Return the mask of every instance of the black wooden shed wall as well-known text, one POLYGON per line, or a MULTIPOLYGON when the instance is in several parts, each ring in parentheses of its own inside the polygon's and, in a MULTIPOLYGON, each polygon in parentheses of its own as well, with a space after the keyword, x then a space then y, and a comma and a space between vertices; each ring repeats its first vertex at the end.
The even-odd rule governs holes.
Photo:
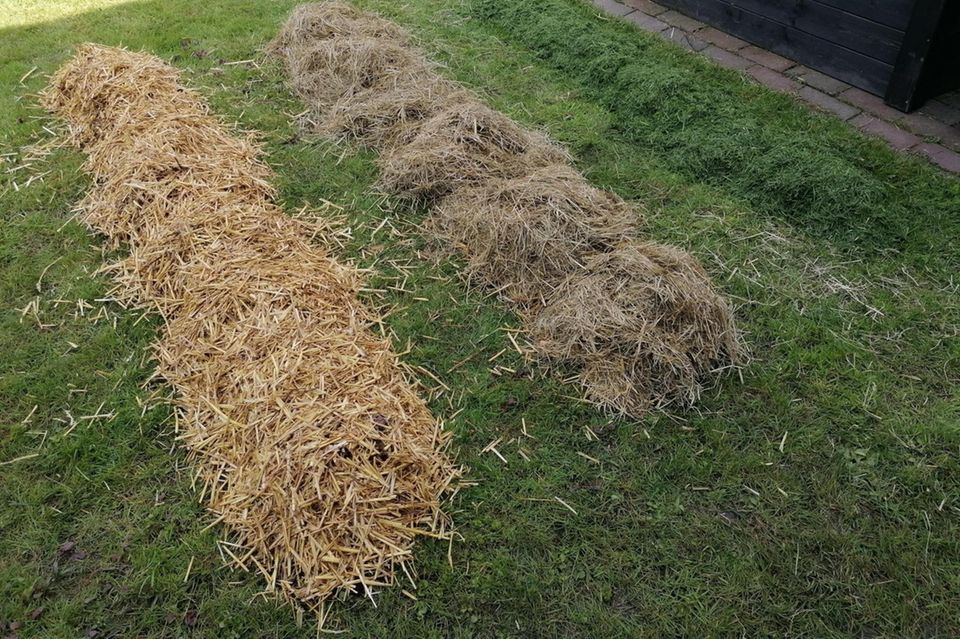
POLYGON ((893 73, 916 0, 658 0, 664 4, 730 33, 875 94, 884 95, 893 73))

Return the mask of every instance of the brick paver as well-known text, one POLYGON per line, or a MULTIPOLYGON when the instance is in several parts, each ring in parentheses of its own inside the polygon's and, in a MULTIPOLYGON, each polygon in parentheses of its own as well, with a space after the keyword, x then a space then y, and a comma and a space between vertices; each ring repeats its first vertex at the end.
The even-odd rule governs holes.
POLYGON ((881 98, 759 47, 650 0, 591 0, 595 6, 689 50, 703 54, 723 67, 745 73, 761 84, 773 90, 792 95, 814 108, 824 111, 850 123, 864 133, 884 140, 894 149, 922 156, 947 171, 960 174, 960 90, 942 95, 930 101, 915 113, 905 114, 886 105, 881 98))
POLYGON ((593 4, 598 8, 603 10, 613 15, 619 16, 623 16, 633 11, 633 9, 624 5, 614 0, 592 0, 593 4))
POLYGON ((632 8, 652 16, 656 16, 667 11, 667 8, 649 0, 624 0, 624 4, 632 8))
POLYGON ((940 122, 918 112, 904 115, 899 121, 902 126, 921 136, 934 139, 944 146, 960 151, 960 129, 940 122))
POLYGON ((749 67, 747 71, 752 77, 765 86, 774 90, 785 93, 798 93, 802 86, 796 81, 788 77, 782 73, 757 64, 749 67))
POLYGON ((809 103, 821 109, 831 113, 843 120, 848 120, 861 113, 860 109, 838 99, 811 86, 807 85, 802 87, 799 91, 799 96, 809 103))
POLYGON ((736 51, 749 45, 749 43, 736 37, 711 27, 707 27, 697 32, 698 37, 723 49, 731 51, 736 51))
POLYGON ((720 65, 730 69, 740 70, 742 71, 752 66, 752 63, 736 54, 711 44, 702 50, 703 53, 711 58, 720 65))
POLYGON ((845 101, 889 122, 895 122, 904 116, 903 113, 886 105, 881 98, 857 88, 853 87, 842 92, 838 97, 845 101))
POLYGON ((681 46, 690 50, 700 52, 708 46, 708 43, 680 29, 673 27, 668 27, 667 29, 659 32, 660 36, 681 46))
POLYGON ((625 19, 635 24, 642 29, 651 32, 660 32, 670 28, 670 26, 655 17, 638 10, 626 15, 625 19))
POLYGON ((833 96, 851 87, 847 83, 801 65, 797 65, 786 71, 787 75, 791 76, 801 82, 830 95, 833 96))
POLYGON ((737 54, 765 67, 781 72, 795 65, 793 61, 771 52, 752 45, 737 50, 737 54))
POLYGON ((960 107, 955 107, 948 104, 937 99, 931 99, 920 108, 917 112, 947 125, 954 126, 960 123, 960 107))
POLYGON ((945 170, 954 173, 960 174, 960 153, 946 149, 940 145, 931 143, 923 143, 917 146, 915 150, 945 170))
POLYGON ((898 127, 891 123, 867 114, 861 114, 849 120, 852 124, 866 134, 882 138, 895 149, 903 151, 920 144, 921 140, 916 136, 898 127))
POLYGON ((668 10, 657 17, 671 25, 682 29, 688 32, 692 33, 706 26, 705 24, 695 19, 673 10, 668 10))

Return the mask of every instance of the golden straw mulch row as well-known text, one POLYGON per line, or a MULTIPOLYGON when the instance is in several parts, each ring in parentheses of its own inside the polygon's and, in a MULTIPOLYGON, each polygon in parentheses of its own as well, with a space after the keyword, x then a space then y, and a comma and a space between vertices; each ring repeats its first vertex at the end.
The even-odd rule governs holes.
POLYGON ((178 433, 203 483, 203 499, 229 533, 220 548, 244 568, 259 570, 271 590, 323 612, 325 599, 340 588, 369 589, 393 582, 395 570, 408 562, 417 535, 446 536, 449 523, 440 506, 459 472, 446 454, 449 439, 412 386, 388 339, 374 333, 375 316, 356 297, 362 282, 356 270, 333 259, 315 240, 324 230, 287 217, 274 202, 271 174, 251 141, 229 134, 196 93, 181 86, 177 70, 152 56, 87 43, 55 75, 43 96, 44 105, 68 123, 70 140, 88 155, 84 169, 93 176, 93 186, 79 206, 84 221, 116 247, 129 248, 128 256, 107 267, 118 283, 114 296, 162 314, 165 327, 155 346, 159 374, 175 387, 178 433))
POLYGON ((411 36, 392 22, 337 2, 322 2, 296 7, 269 48, 283 59, 293 90, 308 104, 316 130, 337 139, 354 139, 379 150, 380 186, 388 192, 429 204, 428 228, 450 250, 464 258, 468 277, 495 290, 519 312, 530 337, 534 356, 565 374, 572 369, 591 400, 614 413, 640 415, 651 408, 695 402, 707 374, 735 365, 740 345, 730 305, 713 287, 708 275, 692 256, 676 248, 638 239, 639 213, 616 195, 594 188, 570 166, 567 152, 540 134, 526 130, 504 115, 485 106, 475 95, 447 79, 411 43, 411 36))

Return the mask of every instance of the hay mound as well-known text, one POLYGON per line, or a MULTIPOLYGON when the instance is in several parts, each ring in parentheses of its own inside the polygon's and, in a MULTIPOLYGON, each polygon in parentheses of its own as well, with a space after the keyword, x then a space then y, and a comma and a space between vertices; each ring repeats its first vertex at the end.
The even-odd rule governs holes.
POLYGON ((286 59, 292 87, 320 113, 338 100, 367 90, 370 95, 431 80, 435 75, 429 62, 407 48, 392 42, 368 37, 338 37, 318 42, 291 50, 286 59))
POLYGON ((389 192, 420 199, 434 199, 463 186, 476 185, 493 178, 507 179, 521 177, 533 169, 553 164, 562 164, 569 161, 568 154, 541 134, 525 130, 508 117, 476 101, 449 105, 422 123, 414 137, 407 143, 386 150, 380 155, 381 186, 389 192))
POLYGON ((557 362, 573 363, 582 369, 579 376, 591 399, 620 413, 636 415, 674 402, 691 403, 699 397, 702 377, 716 367, 726 366, 736 359, 739 347, 731 306, 713 289, 708 275, 693 257, 680 249, 648 242, 627 244, 589 259, 584 270, 565 281, 530 325, 538 355, 557 362))
POLYGON ((178 431, 201 480, 207 506, 226 525, 230 538, 219 546, 234 562, 262 573, 270 590, 303 602, 323 614, 325 599, 341 588, 369 590, 393 582, 395 570, 410 559, 413 541, 418 535, 445 536, 448 521, 439 504, 459 473, 445 453, 449 439, 416 392, 387 340, 374 331, 378 319, 356 299, 361 279, 354 268, 339 263, 312 240, 322 229, 291 219, 274 204, 269 169, 258 160, 254 143, 230 136, 194 93, 180 86, 177 71, 151 56, 86 44, 55 76, 42 101, 70 124, 73 141, 89 154, 85 166, 95 185, 80 206, 85 221, 116 245, 129 246, 130 255, 107 268, 116 276, 119 298, 162 313, 166 327, 156 346, 159 373, 175 387, 178 431))
POLYGON ((477 186, 460 189, 438 203, 430 218, 432 231, 465 257, 467 275, 502 291, 508 299, 524 308, 544 301, 568 274, 581 271, 588 256, 599 251, 608 250, 634 232, 640 215, 615 194, 595 189, 575 170, 566 165, 548 165, 520 178, 488 180, 477 186))
POLYGON ((336 2, 321 2, 301 5, 292 10, 279 33, 267 47, 268 52, 285 57, 298 48, 320 41, 341 36, 371 38, 394 41, 399 44, 406 43, 409 39, 409 34, 396 24, 368 13, 358 10, 347 4, 336 2))

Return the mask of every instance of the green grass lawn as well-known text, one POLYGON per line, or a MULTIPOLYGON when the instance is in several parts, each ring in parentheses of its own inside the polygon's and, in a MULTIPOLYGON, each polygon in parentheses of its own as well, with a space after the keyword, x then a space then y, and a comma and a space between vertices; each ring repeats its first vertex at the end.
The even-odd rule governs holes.
POLYGON ((960 298, 960 182, 825 118, 571 0, 359 1, 410 27, 451 75, 477 90, 494 106, 568 144, 585 175, 643 207, 651 237, 690 249, 734 302, 752 357, 742 374, 725 376, 696 409, 614 424, 572 397, 576 388, 526 373, 502 329, 518 324, 495 300, 458 282, 456 265, 420 259, 431 247, 415 232, 422 213, 372 192, 377 170, 371 153, 303 138, 290 123, 300 110, 272 63, 224 64, 258 57, 293 1, 0 0, 0 515, 0 625, 0 637, 310 637, 316 630, 284 606, 261 596, 258 577, 225 567, 174 436, 164 385, 150 381, 149 345, 159 324, 111 304, 99 241, 68 217, 88 185, 78 153, 63 149, 21 170, 23 146, 51 138, 33 95, 80 41, 94 41, 148 50, 177 65, 228 122, 259 131, 288 211, 327 200, 342 204, 353 235, 344 255, 378 270, 370 303, 393 309, 388 321, 408 362, 431 371, 452 390, 436 394, 431 406, 452 428, 459 457, 474 482, 451 507, 460 535, 448 566, 446 542, 418 544, 416 601, 390 588, 371 601, 352 595, 335 608, 331 625, 352 637, 663 636, 951 637, 960 635, 960 298), (507 463, 481 449, 496 438, 507 463), (519 374, 490 372, 497 363, 519 374))

